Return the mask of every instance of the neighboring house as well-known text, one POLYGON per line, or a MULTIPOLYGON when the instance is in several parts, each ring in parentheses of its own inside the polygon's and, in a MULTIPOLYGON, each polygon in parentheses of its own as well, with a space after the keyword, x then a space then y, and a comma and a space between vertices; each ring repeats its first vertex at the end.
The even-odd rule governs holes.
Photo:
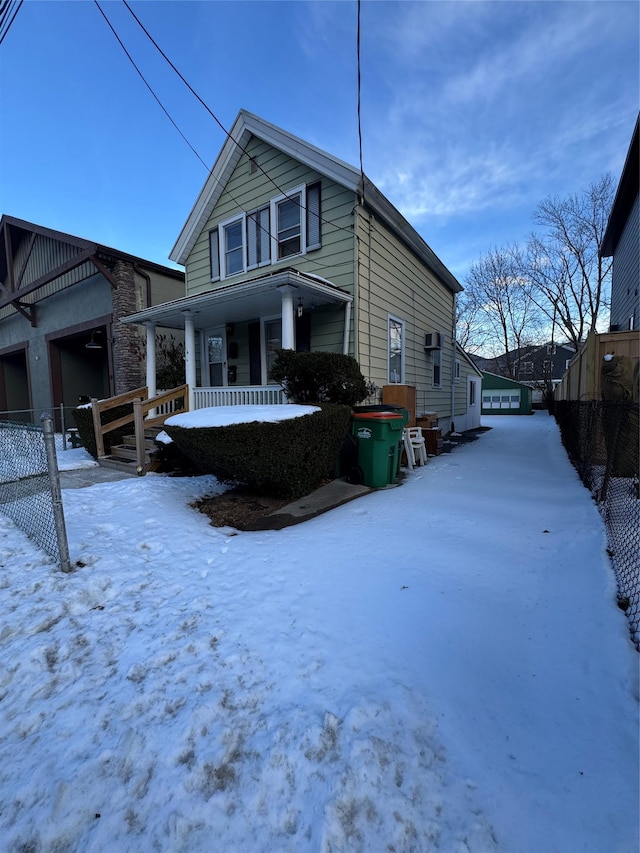
POLYGON ((532 389, 528 385, 506 377, 483 371, 482 376, 482 415, 508 414, 512 415, 521 414, 531 414, 532 408, 532 389))
POLYGON ((0 222, 0 412, 10 419, 31 420, 44 410, 56 410, 60 405, 77 406, 80 396, 106 398, 144 385, 144 344, 136 346, 140 335, 135 328, 120 324, 120 319, 131 312, 184 294, 184 273, 96 243, 4 215, 0 222))
POLYGON ((636 122, 631 142, 616 193, 602 244, 601 257, 613 257, 612 270, 610 328, 610 332, 640 330, 640 302, 639 291, 640 269, 640 222, 639 207, 640 167, 639 117, 636 122))
POLYGON ((454 371, 454 396, 455 428, 458 432, 478 428, 481 424, 481 398, 483 375, 472 359, 457 343, 456 350, 457 354, 454 371))
POLYGON ((604 357, 609 355, 625 357, 637 362, 640 355, 640 311, 639 307, 640 261, 640 226, 639 197, 640 165, 639 116, 636 123, 603 240, 601 257, 613 257, 612 271, 610 329, 607 333, 590 333, 574 357, 555 392, 555 400, 601 400, 601 372, 604 357))
POLYGON ((494 358, 474 357, 475 363, 481 370, 514 379, 529 386, 533 390, 532 403, 542 404, 546 395, 558 384, 575 354, 574 347, 549 341, 542 345, 536 345, 513 350, 494 358))
POLYGON ((453 396, 455 363, 453 336, 456 294, 463 288, 414 229, 360 171, 262 119, 241 110, 171 254, 171 259, 186 266, 186 298, 131 315, 125 322, 146 325, 150 340, 156 323, 184 331, 190 408, 249 402, 285 402, 281 391, 268 377, 277 348, 341 352, 355 357, 366 380, 379 389, 391 383, 416 386, 417 411, 435 411, 444 430, 451 428, 453 406, 466 416, 465 395, 453 396))

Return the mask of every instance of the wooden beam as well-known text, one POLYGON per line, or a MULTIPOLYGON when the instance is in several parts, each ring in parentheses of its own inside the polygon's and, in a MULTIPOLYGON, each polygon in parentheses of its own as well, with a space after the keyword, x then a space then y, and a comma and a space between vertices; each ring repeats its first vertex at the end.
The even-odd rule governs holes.
POLYGON ((21 269, 18 275, 16 283, 16 290, 19 291, 20 289, 21 283, 27 268, 28 264, 35 242, 36 238, 36 234, 32 232, 30 236, 29 243, 25 259, 21 269))
POLYGON ((91 258, 92 262, 103 276, 108 280, 112 288, 117 288, 117 283, 111 272, 105 264, 97 258, 95 254, 91 258))
POLYGON ((29 321, 32 327, 36 328, 35 305, 20 302, 19 300, 15 300, 10 303, 19 313, 29 321))
POLYGON ((25 296, 86 262, 92 260, 93 252, 92 248, 84 251, 74 258, 58 266, 36 280, 18 290, 0 297, 0 308, 1 308, 15 301, 17 297, 25 296))

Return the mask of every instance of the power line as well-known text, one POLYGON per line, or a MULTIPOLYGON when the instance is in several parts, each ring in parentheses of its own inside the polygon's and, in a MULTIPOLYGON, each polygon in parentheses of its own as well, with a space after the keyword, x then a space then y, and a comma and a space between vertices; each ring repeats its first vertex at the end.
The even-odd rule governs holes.
POLYGON ((15 20, 16 17, 22 5, 23 0, 18 0, 17 3, 12 0, 5 0, 4 4, 0 4, 0 45, 2 44, 15 20), (13 14, 10 13, 13 8, 13 14))
MULTIPOLYGON (((208 172, 210 169, 181 130, 161 101, 125 46, 108 17, 100 6, 98 0, 94 0, 94 2, 118 43, 147 88, 180 135, 208 172)), ((124 0, 125 4, 135 19, 148 37, 185 84, 193 93, 193 90, 151 37, 124 0)), ((325 272, 330 269, 344 266, 344 262, 330 263, 323 263, 307 258, 308 263, 325 272)), ((228 196, 241 212, 249 213, 233 195, 225 184, 221 191, 228 196)), ((294 202, 306 212, 306 208, 297 198, 291 197, 284 193, 262 168, 263 173, 286 198, 294 202)), ((319 221, 333 226, 338 229, 343 230, 351 234, 351 230, 319 216, 319 221)), ((198 99, 215 119, 227 136, 235 142, 201 98, 194 92, 198 99)), ((257 227, 270 239, 272 234, 268 228, 256 222, 257 227)), ((242 151, 249 156, 246 150, 239 144, 242 151)), ((220 183, 220 179, 216 178, 216 182, 220 183)))
POLYGON ((94 0, 95 4, 123 51, 149 91, 174 127, 208 172, 209 167, 183 133, 149 83, 125 46, 116 31, 109 19, 99 4, 98 0, 94 0))
MULTIPOLYGON (((250 157, 248 151, 238 141, 234 139, 208 105, 193 88, 175 65, 169 58, 155 40, 131 8, 127 0, 122 0, 126 8, 139 26, 163 58, 193 95, 206 110, 226 136, 226 137, 237 145, 243 153, 250 157)), ((254 162, 261 173, 272 183, 285 198, 296 203, 301 207, 303 206, 294 198, 289 196, 278 184, 260 165, 255 159, 254 162)), ((351 234, 351 229, 347 228, 329 220, 326 220, 320 217, 321 222, 332 226, 337 229, 347 231, 351 234)))
POLYGON ((357 117, 359 150, 359 160, 362 188, 362 200, 364 204, 365 184, 363 166, 362 135, 361 124, 361 54, 360 50, 361 46, 361 0, 357 0, 357 61, 357 117))

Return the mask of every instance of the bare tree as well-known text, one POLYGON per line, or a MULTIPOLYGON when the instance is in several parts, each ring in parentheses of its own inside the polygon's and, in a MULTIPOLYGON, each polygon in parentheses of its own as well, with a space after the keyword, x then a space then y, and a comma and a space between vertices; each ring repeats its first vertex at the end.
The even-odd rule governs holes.
POLYGON ((517 245, 501 249, 494 249, 472 265, 467 279, 465 291, 467 298, 475 307, 474 327, 470 335, 482 341, 482 348, 492 357, 502 356, 505 361, 502 372, 512 378, 516 378, 517 368, 517 357, 514 352, 532 344, 540 335, 540 311, 534 299, 533 286, 530 280, 522 274, 523 259, 517 245))
POLYGON ((601 259, 600 252, 614 193, 614 183, 611 175, 605 175, 585 191, 565 198, 549 197, 540 203, 534 215, 535 222, 547 229, 543 235, 533 235, 528 242, 524 260, 523 273, 536 288, 534 296, 539 307, 546 317, 577 349, 588 333, 595 330, 599 319, 609 306, 608 290, 611 259, 601 259))

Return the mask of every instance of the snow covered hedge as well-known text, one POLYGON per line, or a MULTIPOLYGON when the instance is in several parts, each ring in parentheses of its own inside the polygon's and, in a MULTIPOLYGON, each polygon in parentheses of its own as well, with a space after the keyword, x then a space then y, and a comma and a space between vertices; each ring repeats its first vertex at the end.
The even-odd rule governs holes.
MULTIPOLYGON (((325 478, 333 476, 343 440, 348 432, 351 415, 351 407, 337 404, 324 404, 312 413, 275 422, 256 421, 248 423, 234 423, 223 426, 181 426, 169 421, 165 424, 165 430, 179 449, 201 472, 214 474, 222 482, 245 484, 258 494, 294 499, 308 494, 320 485, 325 478)), ((284 412, 288 407, 279 407, 284 412)))

